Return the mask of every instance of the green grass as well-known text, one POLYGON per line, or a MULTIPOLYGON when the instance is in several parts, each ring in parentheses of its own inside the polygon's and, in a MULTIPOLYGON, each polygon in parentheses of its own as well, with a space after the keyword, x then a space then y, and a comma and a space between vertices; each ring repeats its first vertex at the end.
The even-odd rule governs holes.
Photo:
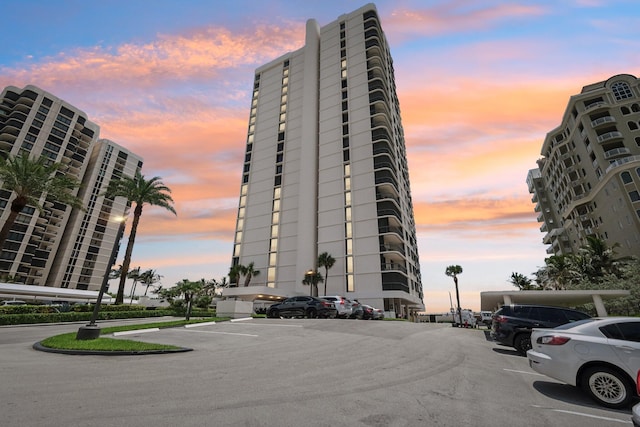
POLYGON ((173 350, 178 349, 181 347, 170 345, 148 343, 136 341, 102 337, 92 340, 76 340, 76 332, 54 336, 41 341, 41 345, 48 348, 67 350, 105 351, 127 351, 138 352, 158 350, 173 350))
MULTIPOLYGON (((76 340, 76 332, 49 337, 39 343, 44 347, 55 349, 66 350, 105 351, 123 351, 136 352, 180 349, 181 347, 170 345, 143 342, 130 340, 110 338, 102 336, 93 340, 76 340)), ((227 320, 227 318, 208 318, 204 319, 179 320, 130 325, 101 328, 101 335, 111 334, 117 332, 155 328, 166 328, 183 326, 187 324, 191 324, 215 321, 227 320)))

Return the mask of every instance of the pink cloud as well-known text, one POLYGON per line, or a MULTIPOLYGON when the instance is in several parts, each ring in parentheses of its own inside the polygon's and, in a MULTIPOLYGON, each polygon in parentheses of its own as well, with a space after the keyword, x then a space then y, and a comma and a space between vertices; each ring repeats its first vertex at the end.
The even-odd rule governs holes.
POLYGON ((546 8, 538 6, 496 3, 498 4, 482 7, 472 5, 467 1, 458 0, 446 2, 422 9, 398 9, 392 12, 383 22, 386 33, 390 34, 394 39, 411 37, 417 35, 429 36, 441 34, 483 29, 487 29, 504 20, 523 19, 546 14, 546 8))
POLYGON ((189 35, 169 35, 159 34, 154 41, 143 44, 128 43, 117 47, 96 47, 89 49, 79 49, 69 52, 61 52, 56 56, 38 63, 28 64, 22 69, 0 68, 3 75, 0 83, 13 84, 36 84, 46 88, 55 88, 60 91, 82 87, 86 90, 103 90, 113 88, 135 87, 141 89, 156 87, 159 83, 170 81, 205 80, 217 78, 221 71, 258 63, 278 56, 285 52, 298 48, 303 44, 304 35, 299 26, 289 24, 283 27, 259 26, 243 33, 234 33, 223 27, 211 27, 194 30, 189 35))

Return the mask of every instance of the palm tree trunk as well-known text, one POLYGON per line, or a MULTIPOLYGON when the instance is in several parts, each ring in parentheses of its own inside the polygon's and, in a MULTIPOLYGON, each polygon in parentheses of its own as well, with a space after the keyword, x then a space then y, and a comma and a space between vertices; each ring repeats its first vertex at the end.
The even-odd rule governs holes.
POLYGON ((123 262, 119 285, 115 303, 116 305, 123 304, 125 283, 128 275, 133 247, 135 242, 135 238, 142 210, 142 206, 136 205, 134 212, 134 216, 126 250, 123 262))
POLYGON ((327 296, 327 283, 328 269, 329 268, 325 267, 324 288, 324 293, 323 295, 327 296))

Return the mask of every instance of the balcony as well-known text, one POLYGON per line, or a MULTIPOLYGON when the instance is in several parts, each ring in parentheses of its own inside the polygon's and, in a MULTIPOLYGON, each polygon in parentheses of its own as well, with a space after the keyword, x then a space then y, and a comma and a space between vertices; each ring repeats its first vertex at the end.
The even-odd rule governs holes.
POLYGON ((612 159, 618 157, 623 157, 631 154, 629 149, 625 147, 621 147, 621 148, 612 149, 612 150, 605 151, 604 156, 606 160, 612 159))
POLYGON ((606 169, 605 174, 612 170, 613 169, 624 164, 635 161, 640 161, 640 155, 635 155, 637 156, 632 156, 626 157, 613 161, 610 166, 606 169))
POLYGON ((602 143, 616 139, 621 139, 623 138, 623 134, 621 132, 617 131, 611 131, 599 136, 598 137, 598 143, 602 143))
POLYGON ((407 270, 405 266, 398 263, 388 262, 386 263, 382 263, 381 266, 381 270, 384 271, 400 271, 407 274, 407 270))
POLYGON ((600 118, 596 119, 591 122, 591 127, 595 129, 596 128, 604 124, 611 123, 615 123, 616 119, 612 116, 605 116, 600 118))

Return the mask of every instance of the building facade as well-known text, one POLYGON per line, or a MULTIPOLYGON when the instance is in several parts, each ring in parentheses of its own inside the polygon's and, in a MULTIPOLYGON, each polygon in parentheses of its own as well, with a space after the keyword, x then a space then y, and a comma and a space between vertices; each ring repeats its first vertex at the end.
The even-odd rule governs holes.
POLYGON ((225 289, 224 296, 251 300, 311 294, 311 289, 302 282, 308 272, 326 273, 317 263, 318 255, 327 252, 336 261, 318 288, 319 294, 343 295, 400 314, 423 309, 423 292, 404 138, 390 52, 374 5, 369 4, 321 28, 314 19, 307 22, 305 46, 258 68, 255 73, 232 261, 232 265, 252 265, 259 273, 246 288, 239 280, 239 286, 225 289))
POLYGON ((571 97, 560 125, 547 134, 541 152, 542 156, 537 162, 539 167, 529 171, 527 182, 544 236, 543 243, 549 245, 547 253, 554 255, 575 254, 586 242, 587 236, 595 236, 605 241, 609 247, 617 246, 615 250, 618 256, 638 255, 640 251, 640 80, 631 75, 621 73, 604 81, 585 86, 580 93, 571 97))
MULTIPOLYGON (((40 199, 44 211, 28 205, 18 217, 0 256, 0 276, 3 280, 32 285, 89 290, 99 290, 105 274, 111 267, 112 253, 122 234, 123 219, 127 212, 127 201, 122 198, 106 199, 102 194, 111 179, 123 176, 133 176, 142 165, 142 158, 108 140, 99 140, 99 126, 88 120, 85 113, 62 100, 34 86, 27 86, 22 89, 10 86, 4 89, 0 97, 0 156, 27 154, 33 157, 46 156, 53 162, 65 164, 63 171, 83 183, 75 195, 81 199, 85 210, 73 209, 66 205, 46 200, 46 193, 40 199)), ((0 181, 0 222, 9 216, 12 192, 3 190, 0 181)))

